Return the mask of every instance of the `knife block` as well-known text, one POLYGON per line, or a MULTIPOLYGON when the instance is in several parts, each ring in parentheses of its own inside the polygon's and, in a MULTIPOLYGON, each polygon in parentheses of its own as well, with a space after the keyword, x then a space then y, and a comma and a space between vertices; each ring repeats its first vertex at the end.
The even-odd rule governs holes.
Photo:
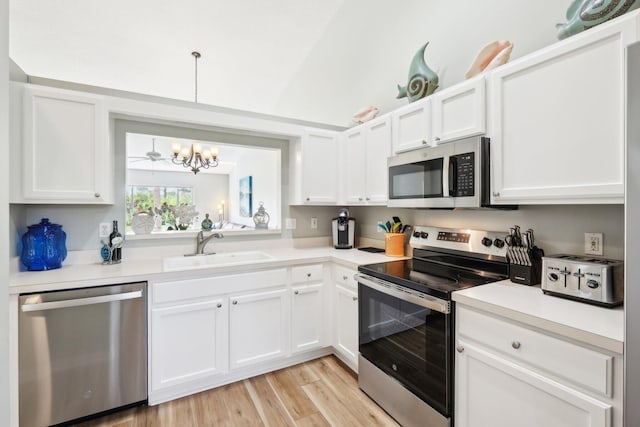
POLYGON ((533 248, 528 251, 531 262, 531 266, 513 263, 512 260, 509 260, 509 272, 510 280, 515 283, 531 286, 536 285, 541 283, 542 261, 542 256, 544 256, 544 250, 534 246, 533 248))

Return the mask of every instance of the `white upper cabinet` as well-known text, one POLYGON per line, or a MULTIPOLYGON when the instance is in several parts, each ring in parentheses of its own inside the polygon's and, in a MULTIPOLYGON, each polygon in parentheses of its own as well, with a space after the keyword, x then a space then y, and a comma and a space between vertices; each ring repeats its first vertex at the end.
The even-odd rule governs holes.
POLYGON ((484 76, 478 76, 432 95, 433 120, 432 127, 432 141, 435 145, 467 137, 484 134, 486 130, 485 81, 484 76))
POLYGON ((15 203, 98 204, 113 204, 112 152, 108 132, 108 116, 102 96, 64 90, 23 85, 13 85, 14 94, 12 101, 12 152, 20 157, 12 165, 12 184, 21 183, 12 187, 11 201, 15 203))
POLYGON ((308 129, 298 141, 292 142, 291 146, 290 161, 293 165, 292 169, 291 184, 292 191, 291 204, 308 204, 312 205, 323 204, 336 204, 338 200, 338 136, 336 132, 314 129, 308 129))
POLYGON ((623 203, 624 190, 625 92, 625 46, 637 39, 636 14, 589 30, 500 67, 489 75, 489 97, 492 179, 492 203, 542 204, 547 203, 623 203))
POLYGON ((344 176, 345 195, 346 203, 351 205, 362 204, 372 205, 376 204, 385 205, 388 197, 388 184, 387 159, 391 153, 391 116, 386 115, 349 130, 343 133, 343 147, 345 162, 342 168, 344 176))
POLYGON ((391 113, 392 121, 392 150, 394 154, 419 148, 424 146, 431 145, 431 97, 427 97, 395 110, 391 113))

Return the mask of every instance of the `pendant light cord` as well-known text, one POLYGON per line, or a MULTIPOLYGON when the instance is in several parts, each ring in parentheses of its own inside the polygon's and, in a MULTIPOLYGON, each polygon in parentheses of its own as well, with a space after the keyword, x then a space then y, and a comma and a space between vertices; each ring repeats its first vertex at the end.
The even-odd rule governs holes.
POLYGON ((195 85, 195 103, 199 102, 198 101, 198 60, 201 56, 200 52, 194 51, 191 53, 193 57, 194 55, 195 61, 195 79, 194 77, 195 82, 194 87, 195 85))

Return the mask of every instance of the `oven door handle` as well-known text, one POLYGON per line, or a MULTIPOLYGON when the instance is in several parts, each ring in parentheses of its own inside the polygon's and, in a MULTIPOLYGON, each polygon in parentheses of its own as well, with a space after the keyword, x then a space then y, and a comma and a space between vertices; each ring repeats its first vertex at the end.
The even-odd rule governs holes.
POLYGON ((357 282, 363 285, 383 293, 414 304, 437 311, 448 315, 451 311, 450 302, 410 289, 386 281, 362 274, 358 273, 353 276, 357 282))

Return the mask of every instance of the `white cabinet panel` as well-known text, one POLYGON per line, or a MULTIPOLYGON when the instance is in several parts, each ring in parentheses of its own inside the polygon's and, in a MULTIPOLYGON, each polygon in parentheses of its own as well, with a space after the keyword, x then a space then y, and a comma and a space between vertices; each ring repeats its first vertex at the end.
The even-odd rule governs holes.
POLYGON ((342 136, 342 142, 345 161, 342 167, 343 176, 342 183, 345 188, 345 202, 350 205, 384 205, 388 198, 388 184, 387 159, 391 153, 391 117, 387 115, 372 120, 366 123, 344 132, 342 136))
POLYGON ((230 327, 230 363, 232 369, 284 356, 288 353, 288 319, 287 294, 285 288, 271 291, 257 292, 244 295, 229 296, 231 305, 229 319, 230 327))
POLYGON ((292 353, 323 347, 324 343, 324 308, 323 283, 318 284, 299 286, 292 288, 292 353))
POLYGON ((458 340, 456 359, 456 426, 461 427, 541 427, 607 427, 611 425, 612 406, 527 369, 495 354, 483 350, 465 341, 458 340))
POLYGON ((343 167, 343 184, 345 188, 345 195, 346 203, 351 205, 358 204, 362 204, 365 202, 366 186, 366 139, 365 126, 361 125, 351 130, 344 132, 342 141, 345 160, 343 167))
POLYGON ((484 134, 486 129, 485 83, 484 76, 480 76, 473 79, 465 81, 445 90, 437 92, 432 95, 433 113, 433 143, 438 144, 462 138, 484 134))
POLYGON ((340 285, 336 285, 334 299, 334 316, 335 326, 334 346, 339 355, 343 357, 348 364, 357 370, 358 344, 358 296, 356 291, 344 287, 340 285))
POLYGON ((30 203, 108 204, 113 202, 112 179, 112 152, 108 135, 108 115, 101 96, 49 88, 40 88, 32 86, 24 86, 13 90, 22 90, 22 142, 21 161, 13 166, 22 168, 20 174, 22 190, 20 194, 13 194, 13 202, 30 203))
POLYGON ((198 380, 225 372, 228 365, 227 354, 227 301, 219 297, 202 301, 151 309, 151 316, 151 392, 178 384, 198 380))
POLYGON ((583 33, 500 67, 489 75, 490 136, 492 140, 492 201, 497 204, 504 203, 535 204, 544 203, 623 203, 624 174, 625 46, 636 38, 634 22, 622 20, 620 25, 603 26, 583 33), (606 89, 600 89, 597 82, 606 82, 606 89))
POLYGON ((432 106, 430 97, 427 97, 396 110, 392 112, 392 146, 394 154, 430 145, 431 131, 431 110, 432 106))
POLYGON ((366 188, 365 199, 368 204, 386 204, 388 197, 388 176, 387 159, 391 154, 391 117, 388 115, 373 120, 365 125, 366 142, 365 159, 366 157, 365 178, 366 188))
POLYGON ((308 129, 300 140, 291 144, 290 160, 293 166, 291 172, 292 204, 336 204, 338 197, 338 136, 336 132, 308 129))

